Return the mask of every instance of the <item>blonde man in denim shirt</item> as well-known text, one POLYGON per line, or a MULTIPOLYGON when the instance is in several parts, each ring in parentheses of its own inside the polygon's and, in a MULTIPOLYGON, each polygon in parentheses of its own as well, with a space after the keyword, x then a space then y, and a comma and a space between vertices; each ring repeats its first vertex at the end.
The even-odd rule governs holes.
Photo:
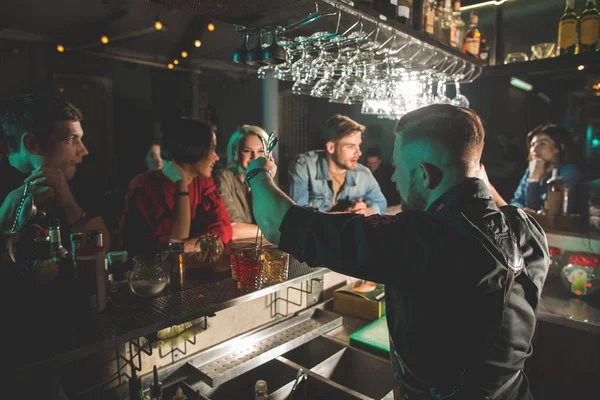
POLYGON ((387 208, 387 203, 377 182, 368 168, 358 163, 361 153, 362 134, 366 127, 345 116, 337 114, 327 120, 321 136, 326 146, 323 150, 315 150, 299 155, 297 159, 291 166, 289 170, 289 195, 297 205, 315 208, 322 212, 362 214, 366 216, 382 213, 387 208))

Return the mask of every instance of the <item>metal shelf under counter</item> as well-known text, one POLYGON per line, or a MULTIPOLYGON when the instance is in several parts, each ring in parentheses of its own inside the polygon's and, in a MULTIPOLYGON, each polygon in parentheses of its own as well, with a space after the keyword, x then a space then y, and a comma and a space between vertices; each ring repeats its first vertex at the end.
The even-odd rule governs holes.
POLYGON ((137 298, 133 304, 121 307, 111 307, 100 313, 71 316, 62 316, 51 329, 53 334, 51 339, 41 333, 37 342, 23 348, 15 365, 18 374, 48 367, 57 367, 134 340, 152 335, 162 329, 203 317, 209 317, 218 311, 268 295, 295 284, 321 277, 328 269, 320 267, 312 268, 290 256, 288 279, 284 282, 256 290, 240 290, 228 272, 220 273, 205 271, 204 276, 196 278, 189 277, 183 291, 172 290, 161 296, 149 299, 137 298))

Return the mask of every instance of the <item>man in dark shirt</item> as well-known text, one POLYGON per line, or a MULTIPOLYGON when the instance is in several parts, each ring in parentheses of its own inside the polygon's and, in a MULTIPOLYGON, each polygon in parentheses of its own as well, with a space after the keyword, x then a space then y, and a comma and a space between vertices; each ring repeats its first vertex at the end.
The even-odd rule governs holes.
POLYGON ((407 210, 395 216, 327 215, 297 206, 277 188, 270 176, 275 173, 276 166, 263 158, 256 159, 248 168, 247 179, 252 188, 255 218, 267 239, 295 257, 312 265, 324 265, 333 270, 367 280, 385 283, 388 328, 390 333, 391 359, 397 383, 395 393, 396 399, 531 399, 527 379, 522 371, 525 362, 532 352, 531 344, 536 322, 536 309, 549 264, 546 236, 534 219, 514 207, 493 203, 480 163, 485 133, 480 119, 472 110, 446 105, 434 105, 406 114, 397 124, 394 151, 394 178, 407 210))
POLYGON ((35 205, 47 214, 47 218, 36 223, 46 224, 51 219, 58 219, 61 227, 63 245, 68 248, 69 234, 74 231, 85 233, 89 230, 99 230, 103 232, 105 248, 110 249, 110 238, 97 205, 100 201, 81 194, 75 195, 69 183, 75 174, 77 166, 88 153, 82 141, 83 131, 81 126, 82 112, 70 103, 58 97, 40 94, 26 94, 10 101, 0 111, 0 125, 9 153, 7 158, 3 157, 0 161, 0 225, 5 239, 5 233, 11 229, 24 188, 24 182, 30 182, 29 193, 33 194, 35 205))
POLYGON ((383 162, 381 150, 378 146, 374 146, 367 149, 365 153, 366 166, 370 169, 372 173, 379 185, 383 194, 387 201, 388 207, 398 205, 400 204, 400 197, 396 189, 395 185, 392 181, 392 177, 394 170, 393 166, 387 163, 383 162))

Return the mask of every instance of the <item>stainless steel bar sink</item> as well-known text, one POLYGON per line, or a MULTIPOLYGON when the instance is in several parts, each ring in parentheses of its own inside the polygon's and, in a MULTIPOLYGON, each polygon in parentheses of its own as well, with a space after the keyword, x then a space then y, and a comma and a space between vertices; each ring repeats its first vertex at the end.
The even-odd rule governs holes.
POLYGON ((393 389, 395 384, 390 362, 382 358, 354 348, 346 347, 325 360, 311 369, 311 371, 328 379, 373 399, 382 399, 393 389))

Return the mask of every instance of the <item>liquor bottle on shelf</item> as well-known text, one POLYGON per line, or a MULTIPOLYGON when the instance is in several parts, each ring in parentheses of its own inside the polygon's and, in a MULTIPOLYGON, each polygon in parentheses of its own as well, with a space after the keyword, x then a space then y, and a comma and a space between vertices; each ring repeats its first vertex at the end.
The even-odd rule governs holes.
POLYGON ((411 14, 412 0, 391 0, 396 2, 397 6, 396 7, 396 20, 400 23, 404 25, 410 25, 411 19, 411 14))
POLYGON ((443 41, 442 28, 442 22, 444 7, 445 0, 438 0, 434 18, 434 38, 441 42, 443 41))
POLYGON ((598 46, 600 31, 600 15, 596 0, 587 0, 585 7, 581 15, 580 20, 579 52, 593 52, 598 51, 598 46))
POLYGON ((463 44, 466 31, 466 25, 462 18, 461 13, 461 0, 455 0, 453 7, 454 10, 453 15, 453 28, 454 46, 458 49, 462 49, 463 44))
POLYGON ((444 3, 443 13, 441 19, 441 40, 444 44, 452 46, 452 30, 453 18, 451 4, 451 0, 445 0, 444 3))
POLYGON ((373 8, 381 14, 390 19, 395 19, 397 14, 397 0, 373 0, 373 8))
POLYGON ((470 18, 470 23, 469 28, 466 34, 462 50, 463 54, 469 54, 478 59, 480 50, 481 40, 481 34, 478 28, 478 15, 476 10, 472 10, 470 18))
POLYGON ((560 19, 558 30, 558 50, 560 55, 571 55, 576 54, 578 39, 577 41, 578 18, 575 12, 575 0, 567 0, 564 13, 560 19))
POLYGON ((482 61, 487 65, 489 62, 489 54, 490 50, 486 39, 482 37, 480 46, 479 59, 482 61))
POLYGON ((423 0, 422 22, 422 26, 421 30, 425 32, 431 36, 434 36, 435 17, 436 5, 436 0, 423 0))

